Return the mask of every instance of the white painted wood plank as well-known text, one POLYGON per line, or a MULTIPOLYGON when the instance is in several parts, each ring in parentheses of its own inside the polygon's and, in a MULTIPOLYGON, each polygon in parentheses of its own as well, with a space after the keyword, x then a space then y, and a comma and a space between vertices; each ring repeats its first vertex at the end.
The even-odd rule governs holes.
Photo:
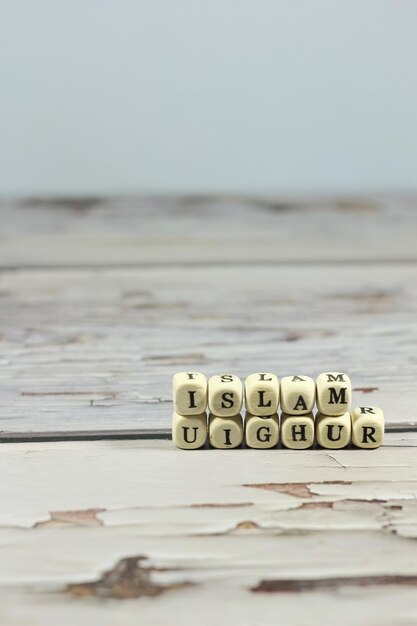
POLYGON ((215 623, 219 615, 231 624, 274 624, 277 618, 289 625, 331 623, 337 613, 340 625, 413 623, 417 610, 415 587, 417 579, 417 468, 414 437, 388 434, 385 447, 375 451, 258 451, 218 451, 186 453, 175 449, 170 442, 84 442, 12 444, 0 448, 0 484, 0 616, 2 623, 24 626, 83 623, 167 625, 174 623, 195 624, 197 612, 202 625, 215 623))
POLYGON ((388 264, 383 266, 309 266, 146 268, 87 270, 37 270, 3 271, 0 275, 0 304, 2 401, 0 411, 0 429, 3 435, 38 433, 87 433, 169 429, 171 418, 171 379, 174 372, 190 368, 209 374, 229 370, 243 377, 252 371, 271 370, 281 376, 299 372, 314 375, 327 369, 346 371, 353 377, 354 404, 371 403, 384 407, 388 425, 417 422, 417 360, 414 353, 417 337, 417 266, 388 264))
POLYGON ((376 261, 385 260, 400 261, 417 259, 417 196, 404 195, 377 195, 360 198, 327 198, 299 199, 255 198, 235 196, 99 198, 83 199, 28 199, 24 201, 3 201, 0 205, 0 266, 58 266, 136 264, 160 264, 270 262, 376 261))

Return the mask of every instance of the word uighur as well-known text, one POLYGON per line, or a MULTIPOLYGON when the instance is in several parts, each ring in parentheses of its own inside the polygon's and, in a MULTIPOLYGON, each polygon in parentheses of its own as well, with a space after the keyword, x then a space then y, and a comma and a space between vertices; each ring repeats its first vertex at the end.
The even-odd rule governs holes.
POLYGON ((280 381, 274 373, 254 373, 249 375, 243 383, 240 378, 232 374, 213 375, 208 381, 203 374, 195 372, 181 372, 173 376, 173 398, 174 408, 172 428, 172 435, 175 445, 182 449, 198 449, 206 446, 208 442, 211 447, 221 449, 237 448, 245 444, 250 448, 260 449, 275 448, 280 443, 286 448, 299 450, 311 448, 315 443, 324 448, 339 449, 352 444, 359 448, 371 449, 379 447, 383 443, 384 429, 384 415, 382 410, 375 406, 360 406, 351 410, 352 385, 348 375, 340 372, 326 372, 319 375, 316 381, 305 375, 284 376, 280 381), (241 416, 245 404, 245 419, 241 416))

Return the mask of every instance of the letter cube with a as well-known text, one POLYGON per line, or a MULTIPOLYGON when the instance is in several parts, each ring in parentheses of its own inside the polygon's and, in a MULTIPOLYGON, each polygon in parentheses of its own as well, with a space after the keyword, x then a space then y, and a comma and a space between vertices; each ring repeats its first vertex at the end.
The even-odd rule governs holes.
POLYGON ((253 415, 262 416, 269 416, 274 414, 278 411, 279 397, 279 381, 276 375, 269 373, 255 373, 249 375, 245 381, 245 402, 246 410, 253 415))
POLYGON ((302 415, 292 415, 281 413, 281 440, 284 446, 291 449, 305 449, 309 448, 313 445, 315 437, 315 426, 313 413, 310 413, 302 415))
POLYGON ((174 375, 172 384, 173 392, 174 411, 181 415, 198 415, 206 411, 207 405, 207 383, 206 378, 203 374, 195 372, 181 372, 174 375))
POLYGON ((246 445, 251 448, 260 449, 266 449, 275 447, 278 443, 279 439, 279 419, 277 414, 266 416, 259 416, 248 413, 246 413, 245 420, 245 431, 246 445))
POLYGON ((384 436, 384 416, 383 412, 380 408, 375 406, 369 407, 356 407, 351 413, 352 429, 352 442, 356 447, 368 449, 378 448, 382 443, 384 436))
POLYGON ((331 372, 319 374, 316 382, 317 408, 320 413, 331 416, 343 415, 349 410, 351 401, 351 381, 345 373, 331 372))
POLYGON ((209 442, 212 447, 220 449, 230 449, 239 447, 242 444, 244 432, 241 414, 228 417, 221 417, 211 414, 209 416, 209 442))
POLYGON ((197 449, 202 447, 205 445, 207 438, 207 417, 206 412, 198 415, 184 416, 179 414, 174 411, 172 421, 172 438, 174 443, 178 448, 185 449, 197 449))
POLYGON ((316 386, 313 379, 304 375, 298 375, 296 376, 287 376, 281 379, 281 408, 283 413, 291 415, 301 415, 311 413, 314 407, 316 392, 316 386))
POLYGON ((324 448, 333 449, 338 449, 346 447, 351 442, 351 421, 350 414, 348 411, 341 416, 329 416, 318 413, 316 416, 315 426, 316 424, 316 439, 318 444, 324 448))
POLYGON ((243 387, 240 378, 231 374, 222 374, 213 376, 209 379, 208 386, 208 400, 209 410, 214 416, 229 417, 239 414, 241 410, 243 401, 243 387))

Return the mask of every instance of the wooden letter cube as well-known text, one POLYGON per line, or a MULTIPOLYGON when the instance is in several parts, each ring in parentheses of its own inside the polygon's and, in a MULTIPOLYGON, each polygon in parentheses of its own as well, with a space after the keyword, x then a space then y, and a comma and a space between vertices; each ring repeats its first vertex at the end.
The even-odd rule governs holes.
POLYGON ((356 447, 369 449, 376 448, 382 444, 384 435, 384 416, 383 411, 378 407, 375 406, 371 407, 358 407, 353 410, 351 414, 352 426, 352 442, 356 447))
POLYGON ((245 429, 246 443, 249 448, 262 449, 273 448, 278 444, 279 438, 279 419, 277 414, 267 416, 259 416, 248 413, 246 413, 245 424, 245 429))
POLYGON ((221 417, 210 414, 209 417, 209 440, 212 447, 220 449, 237 448, 242 444, 244 431, 243 428, 243 421, 240 414, 229 417, 221 417))
POLYGON ((298 376, 287 376, 281 379, 281 408, 284 414, 299 415, 310 414, 314 408, 316 392, 316 385, 312 378, 302 375, 298 376))
POLYGON ((174 443, 178 448, 185 449, 198 449, 205 445, 207 438, 207 418, 206 413, 190 416, 184 416, 174 412, 172 422, 172 438, 174 443))
POLYGON ((173 380, 173 395, 174 411, 181 415, 198 415, 206 411, 207 405, 207 382, 204 374, 193 372, 181 372, 174 375, 173 380))
POLYGON ((315 437, 315 432, 314 417, 311 412, 304 415, 290 415, 283 413, 281 415, 281 440, 284 446, 291 449, 305 449, 309 448, 313 445, 315 437))
POLYGON ((347 412, 339 416, 329 416, 318 413, 316 416, 316 438, 319 445, 325 448, 332 449, 338 449, 346 447, 350 443, 351 437, 351 424, 350 413, 347 412))
POLYGON ((234 416, 240 413, 243 401, 243 387, 240 378, 231 374, 214 375, 209 379, 208 388, 208 402, 210 412, 214 415, 224 417, 234 416))
POLYGON ((269 373, 255 373, 248 376, 245 381, 245 403, 247 412, 259 416, 270 416, 277 412, 279 401, 279 381, 276 375, 269 373))
POLYGON ((320 374, 317 379, 317 405, 319 412, 325 415, 334 416, 345 414, 349 409, 351 401, 351 382, 348 376, 344 373, 331 372, 320 374))

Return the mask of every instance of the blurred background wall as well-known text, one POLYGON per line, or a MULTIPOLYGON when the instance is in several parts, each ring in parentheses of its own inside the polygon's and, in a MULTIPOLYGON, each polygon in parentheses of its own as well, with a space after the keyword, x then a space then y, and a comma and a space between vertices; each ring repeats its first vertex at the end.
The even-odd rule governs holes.
POLYGON ((129 193, 144 191, 226 191, 294 193, 413 189, 417 188, 417 1, 410 0, 0 0, 0 195, 129 193))

